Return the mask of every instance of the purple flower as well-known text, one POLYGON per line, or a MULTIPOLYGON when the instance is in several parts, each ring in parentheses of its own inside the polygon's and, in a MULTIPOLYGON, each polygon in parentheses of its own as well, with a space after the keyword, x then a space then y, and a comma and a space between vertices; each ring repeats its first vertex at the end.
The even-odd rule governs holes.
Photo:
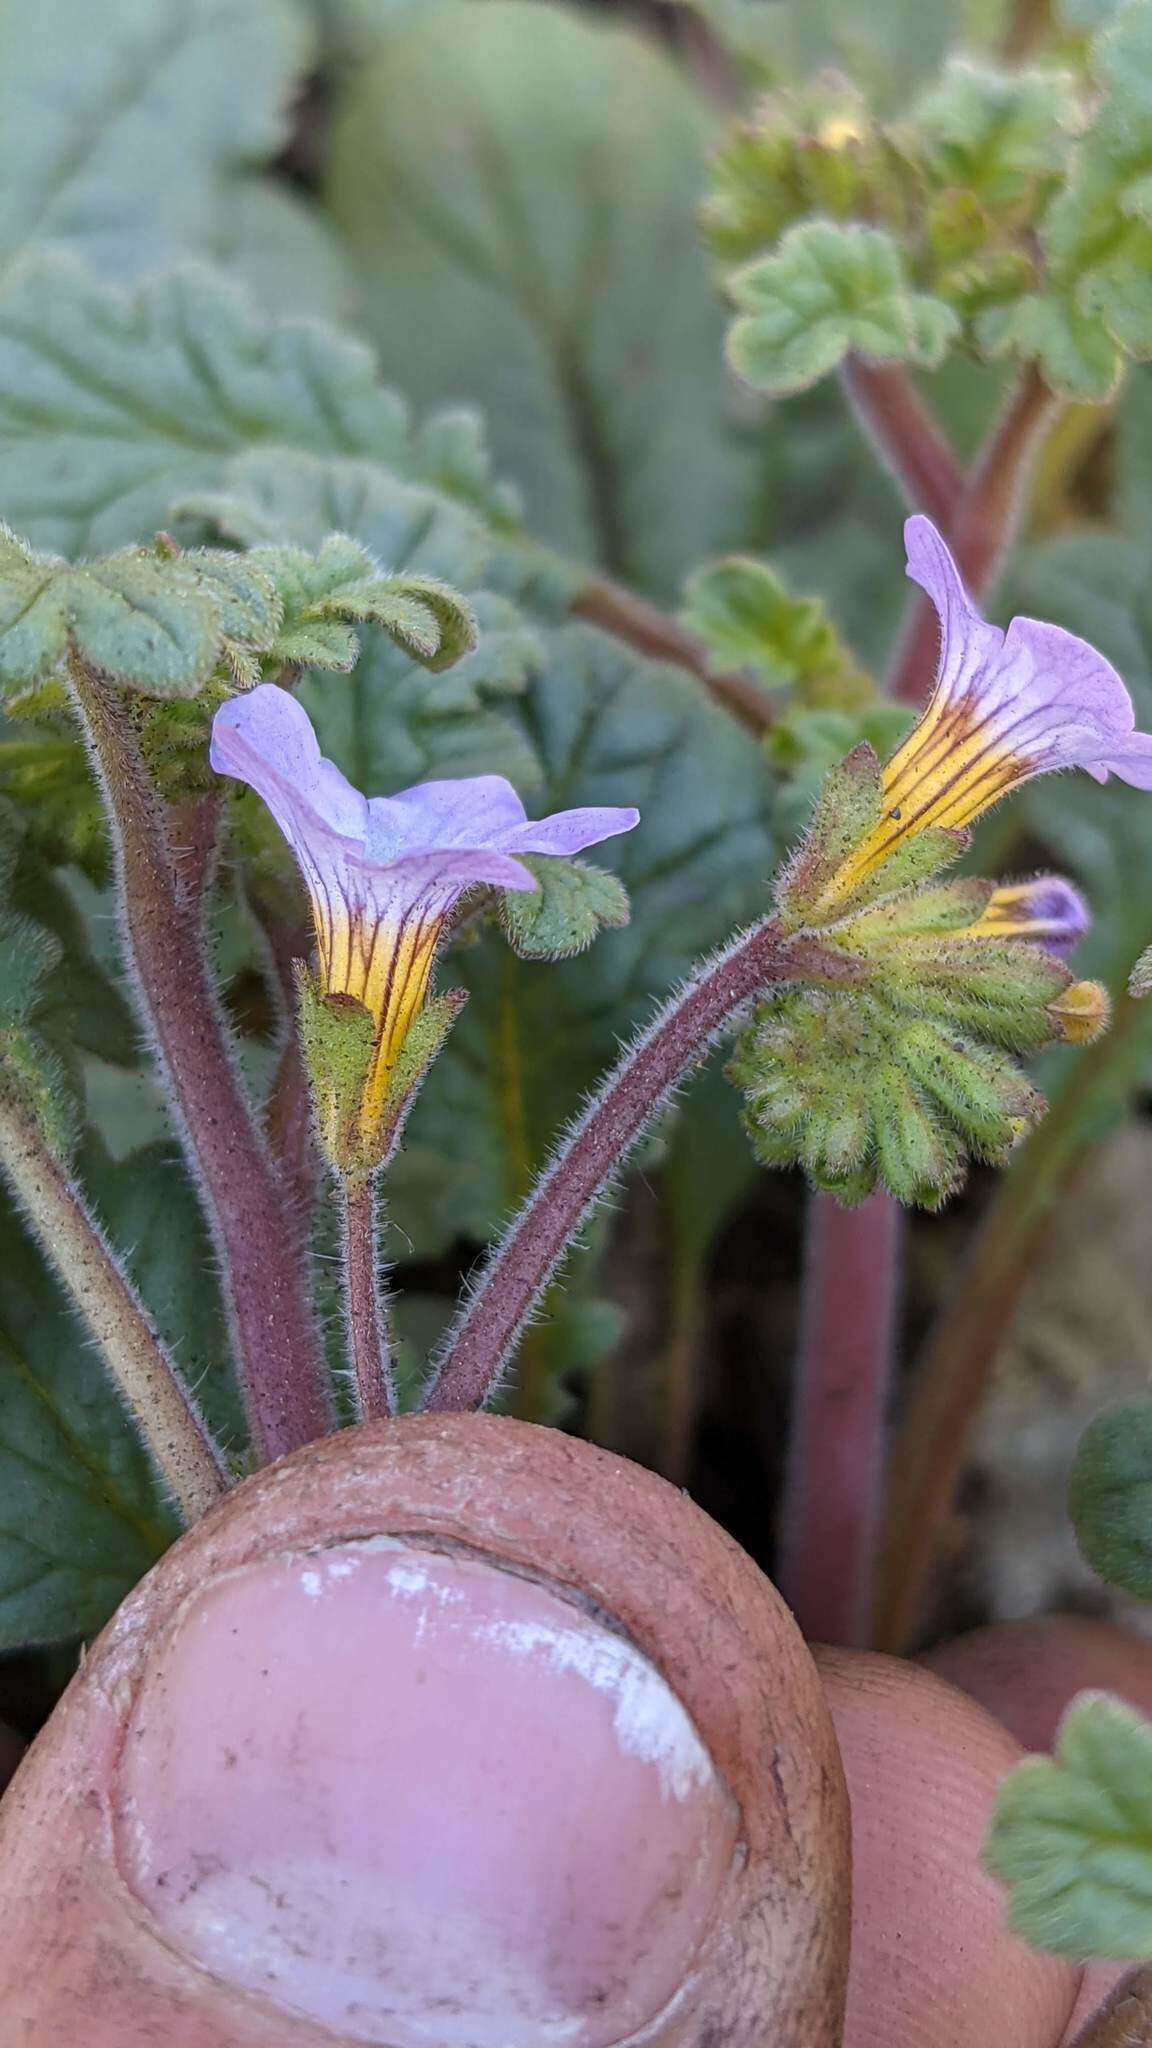
POLYGON ((1031 942, 1064 959, 1090 930, 1091 916, 1087 903, 1078 890, 1061 876, 1046 874, 1021 883, 1001 884, 994 890, 982 914, 972 930, 975 935, 1021 939, 1031 942))
POLYGON ((539 885, 517 854, 567 856, 635 827, 639 813, 633 809, 597 807, 564 811, 539 821, 529 821, 514 788, 500 776, 428 782, 388 797, 365 798, 322 753, 307 714, 295 698, 275 684, 263 684, 224 703, 213 720, 211 766, 246 783, 262 796, 294 853, 309 891, 317 937, 323 993, 355 999, 371 1013, 377 1028, 376 1051, 364 1098, 364 1122, 370 1127, 380 1112, 401 1045, 426 996, 434 958, 450 912, 464 893, 476 884, 529 892, 539 885))
POLYGON ((948 547, 928 518, 916 514, 905 525, 908 573, 929 595, 939 615, 941 651, 935 689, 919 721, 883 770, 883 816, 856 846, 825 891, 823 908, 833 909, 912 835, 933 827, 964 828, 1004 796, 1039 773, 1080 767, 1102 783, 1112 772, 1140 789, 1152 789, 1152 736, 1135 731, 1133 706, 1124 684, 1109 662, 1086 642, 1057 626, 1016 617, 1005 632, 983 619, 970 601, 948 547))

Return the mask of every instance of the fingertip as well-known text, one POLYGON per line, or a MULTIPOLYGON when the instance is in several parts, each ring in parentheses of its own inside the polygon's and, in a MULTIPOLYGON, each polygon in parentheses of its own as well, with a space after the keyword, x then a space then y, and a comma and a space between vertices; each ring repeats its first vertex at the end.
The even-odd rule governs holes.
POLYGON ((917 1666, 879 1655, 822 1650, 817 1655, 843 1757, 852 1810, 855 1907, 844 2048, 987 2048, 991 2042, 1011 2042, 1014 2048, 1053 2048, 1069 2021, 1081 1975, 1073 1966, 1025 1947, 1006 1928, 1003 1894, 982 1867, 981 1852, 997 1787, 1021 1754, 1017 1743, 987 1712, 948 1683, 917 1666))
POLYGON ((924 1656, 923 1664, 984 1706, 1029 1752, 1051 1749, 1060 1718, 1074 1694, 1089 1688, 1115 1692, 1143 1712, 1152 1714, 1152 1642, 1111 1623, 1083 1616, 1050 1616, 982 1628, 936 1648, 924 1656))

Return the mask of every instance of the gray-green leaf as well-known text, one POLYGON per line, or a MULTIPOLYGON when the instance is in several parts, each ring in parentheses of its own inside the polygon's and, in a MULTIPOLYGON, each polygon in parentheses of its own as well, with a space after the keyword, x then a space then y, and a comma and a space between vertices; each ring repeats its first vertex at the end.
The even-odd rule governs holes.
POLYGON ((534 892, 503 891, 501 895, 501 921, 510 944, 522 959, 561 959, 587 950, 602 927, 619 928, 627 923, 630 915, 628 893, 619 878, 590 864, 572 859, 524 856, 523 864, 535 874, 538 886, 534 892))
POLYGON ((1054 1759, 1031 1757, 1015 1768, 999 1791, 986 1853, 987 1866, 1009 1889, 1009 1921, 1016 1932, 1036 1946, 1076 1959, 1152 1957, 1152 1722, 1110 1695, 1087 1693, 1073 1703, 1062 1723, 1054 1759))
POLYGON ((69 258, 47 255, 19 264, 0 292, 0 514, 35 543, 71 555, 98 552, 146 538, 169 520, 175 501, 226 488, 231 464, 251 451, 292 451, 370 459, 406 476, 418 476, 506 518, 509 502, 488 481, 475 418, 457 412, 415 434, 402 400, 382 385, 368 349, 314 322, 262 320, 234 288, 203 270, 188 269, 148 279, 130 295, 101 284, 69 258))
POLYGON ((944 301, 912 289, 898 243, 887 232, 866 226, 813 219, 790 228, 773 254, 743 267, 729 279, 729 290, 741 311, 731 330, 727 352, 736 371, 753 387, 779 396, 804 390, 838 365, 851 350, 875 361, 904 360, 928 367, 939 365, 960 328, 957 316, 944 301))
POLYGON ((593 559, 666 596, 696 559, 738 541, 754 481, 750 451, 734 440, 720 354, 723 322, 695 231, 710 122, 684 80, 650 41, 557 7, 516 0, 443 0, 404 15, 353 73, 335 135, 326 196, 363 274, 366 307, 386 372, 423 405, 470 395, 484 407, 498 461, 524 488, 532 530, 576 558, 593 559))

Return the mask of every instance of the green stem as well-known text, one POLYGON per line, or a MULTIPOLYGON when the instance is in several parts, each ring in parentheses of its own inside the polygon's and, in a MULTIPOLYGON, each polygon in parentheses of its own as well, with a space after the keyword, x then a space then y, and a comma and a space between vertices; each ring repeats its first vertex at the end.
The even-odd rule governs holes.
POLYGON ((223 1459, 142 1303, 78 1190, 42 1137, 34 1118, 14 1096, 0 1085, 0 1165, 49 1260, 83 1316, 164 1483, 187 1525, 193 1523, 221 1498, 229 1484, 223 1459))

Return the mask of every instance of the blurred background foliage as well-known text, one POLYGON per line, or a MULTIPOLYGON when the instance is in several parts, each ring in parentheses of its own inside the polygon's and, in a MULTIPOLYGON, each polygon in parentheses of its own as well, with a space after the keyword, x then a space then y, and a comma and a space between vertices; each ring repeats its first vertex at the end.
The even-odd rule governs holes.
MULTIPOLYGON (((475 934, 451 963, 473 998, 418 1107, 388 1196, 409 1383, 464 1274, 521 1196, 551 1139, 651 1001, 764 901, 767 876, 805 816, 817 773, 849 745, 904 612, 899 496, 829 378, 784 399, 755 393, 724 365, 729 314, 700 220, 721 130, 763 90, 806 89, 832 65, 892 120, 933 86, 948 50, 995 62, 1049 52, 1079 64, 1106 0, 701 0, 700 7, 480 0, 99 0, 79 35, 74 0, 4 0, 0 10, 0 516, 36 545, 74 556, 144 540, 163 525, 184 539, 320 541, 339 527, 389 566, 442 576, 472 597, 482 629, 477 651, 437 677, 416 668, 375 628, 354 675, 306 679, 303 693, 328 749, 359 784, 380 793, 431 775, 507 772, 533 806, 636 802, 644 829, 602 851, 629 887, 633 921, 563 966, 533 964, 475 934), (583 574, 599 569, 690 621, 730 666, 746 666, 727 591, 699 578, 700 565, 735 553, 756 559, 762 580, 737 595, 753 608, 762 682, 796 691, 800 708, 764 747, 684 669, 637 654, 567 613, 583 574)), ((712 1070, 665 1119, 613 1209, 601 1216, 529 1338, 507 1400, 523 1414, 581 1429, 690 1485, 760 1559, 769 1562, 792 1351, 802 1190, 794 1177, 758 1175, 740 1135, 736 1100, 712 1070)), ((208 1245, 124 996, 101 820, 72 730, 50 702, 17 707, 0 741, 9 898, 61 941, 46 993, 83 1097, 82 1177, 180 1362, 231 1442, 238 1429, 208 1245)), ((10 1212, 0 1226, 0 1651, 88 1636, 173 1532, 77 1323, 10 1212)), ((1116 405, 1070 402, 1044 457, 1004 603, 1085 632, 1116 662, 1152 725, 1152 368, 1133 367, 1116 405)), ((1093 1098, 1093 1129, 1115 1131, 1088 1178, 1051 1190, 1080 1249, 1073 1309, 1054 1318, 1043 1270, 1025 1297, 1003 1364, 1016 1402, 1048 1405, 1042 1474, 1058 1529, 1063 1476, 1086 1399, 1147 1375, 1148 1323, 1111 1284, 1108 1160, 1124 1170, 1126 1228, 1152 1218, 1152 1174, 1130 1170, 1152 1063, 1152 1025, 1126 1021, 1114 1085, 1093 1098)), ((1059 779, 989 827, 980 867, 1069 866, 1089 887, 1098 921, 1083 964, 1118 985, 1152 929, 1152 826, 1139 797, 1059 779)), ((945 1607, 952 1620, 1101 1594, 1059 1536, 1021 1584, 999 1560, 1015 1548, 978 1501, 1012 1499, 1012 1470, 982 1437, 945 1607)), ((258 918, 259 862, 245 902, 220 902, 216 953, 254 1087, 273 1067, 282 991, 258 918)), ((979 1177, 959 1206, 912 1228, 905 1349, 927 1329, 990 1190, 979 1177)), ((921 375, 961 453, 981 441, 1011 375, 1002 357, 965 347, 921 375)), ((9 1663, 17 1719, 57 1684, 66 1653, 9 1663)), ((1044 1083, 1059 1095, 1070 1063, 1054 1057, 1044 1083)))

